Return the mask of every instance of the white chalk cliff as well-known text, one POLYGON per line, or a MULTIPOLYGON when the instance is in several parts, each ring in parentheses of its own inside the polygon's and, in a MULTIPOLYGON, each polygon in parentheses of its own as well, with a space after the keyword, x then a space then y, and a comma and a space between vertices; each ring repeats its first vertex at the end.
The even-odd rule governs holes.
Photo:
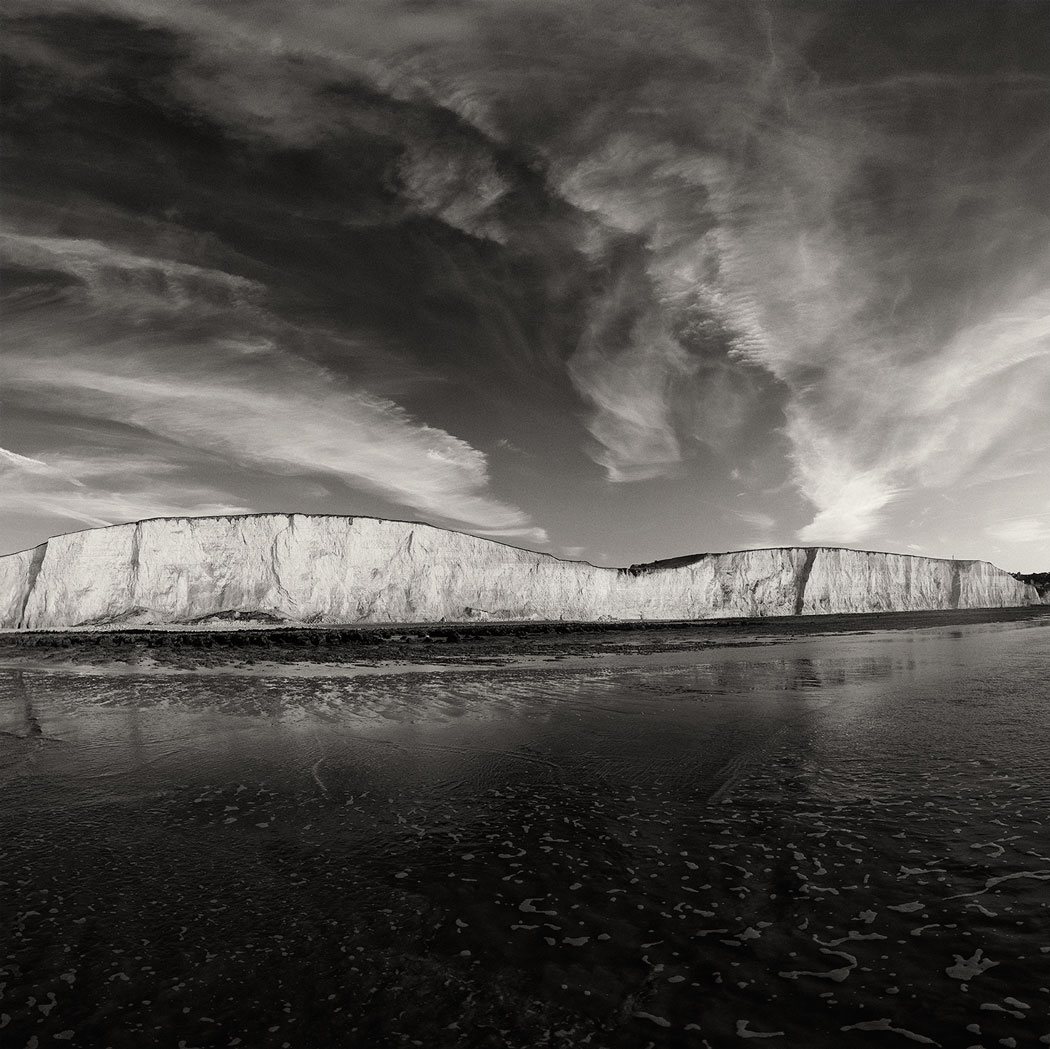
POLYGON ((677 619, 1016 606, 1040 602, 1035 589, 988 563, 828 548, 780 548, 697 555, 618 570, 570 561, 423 524, 358 517, 264 514, 258 515, 159 519, 80 531, 53 538, 33 549, 0 557, 0 627, 34 629, 97 625, 186 623, 228 613, 261 614, 294 623, 467 621, 480 618, 574 620, 625 619, 677 619))

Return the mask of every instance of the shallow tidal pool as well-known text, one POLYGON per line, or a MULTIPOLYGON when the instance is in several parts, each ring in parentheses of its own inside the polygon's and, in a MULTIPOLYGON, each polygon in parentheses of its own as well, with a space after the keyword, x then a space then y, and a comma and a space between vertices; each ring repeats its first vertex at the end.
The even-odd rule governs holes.
POLYGON ((947 1047, 1050 1046, 1050 626, 1021 623, 844 635, 520 669, 298 676, 0 669, 0 1043, 6 1047, 195 1047, 461 1046, 725 1047, 750 1039, 801 1049, 927 1044, 947 1047))

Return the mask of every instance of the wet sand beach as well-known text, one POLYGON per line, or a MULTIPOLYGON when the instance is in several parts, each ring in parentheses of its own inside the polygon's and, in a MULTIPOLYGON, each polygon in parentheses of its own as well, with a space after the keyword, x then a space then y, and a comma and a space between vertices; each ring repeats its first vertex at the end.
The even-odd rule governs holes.
POLYGON ((5 918, 0 1036, 5 1046, 535 1046, 733 1046, 751 1038, 806 1049, 915 1043, 953 1047, 1050 1044, 1050 609, 930 614, 910 623, 890 617, 837 617, 557 632, 536 623, 470 638, 461 626, 383 628, 361 642, 294 636, 195 646, 125 632, 102 643, 89 634, 50 635, 42 646, 0 642, 0 907, 5 918))

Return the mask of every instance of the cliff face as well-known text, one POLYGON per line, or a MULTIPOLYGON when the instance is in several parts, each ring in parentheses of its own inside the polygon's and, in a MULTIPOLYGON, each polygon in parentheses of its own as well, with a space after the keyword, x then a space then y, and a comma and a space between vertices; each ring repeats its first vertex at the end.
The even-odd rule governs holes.
POLYGON ((673 619, 1012 606, 1039 602, 1036 590, 985 562, 948 561, 903 555, 822 548, 784 548, 701 555, 621 569, 597 568, 422 524, 348 517, 271 514, 233 517, 170 518, 76 532, 54 538, 34 549, 0 558, 0 627, 33 629, 95 624, 179 623, 232 612, 258 613, 292 622, 368 622, 461 621, 488 617, 514 619, 673 619))

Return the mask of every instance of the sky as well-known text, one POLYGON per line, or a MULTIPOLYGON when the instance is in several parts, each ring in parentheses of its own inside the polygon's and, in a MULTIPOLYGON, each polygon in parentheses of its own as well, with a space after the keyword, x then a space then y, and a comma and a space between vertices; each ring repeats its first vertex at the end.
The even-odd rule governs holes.
POLYGON ((414 519, 596 564, 621 565, 692 553, 767 546, 830 545, 992 561, 1010 571, 1050 570, 1050 2, 952 0, 833 2, 547 0, 7 0, 3 30, 3 347, 0 359, 0 553, 76 529, 158 516, 287 511, 414 519))

